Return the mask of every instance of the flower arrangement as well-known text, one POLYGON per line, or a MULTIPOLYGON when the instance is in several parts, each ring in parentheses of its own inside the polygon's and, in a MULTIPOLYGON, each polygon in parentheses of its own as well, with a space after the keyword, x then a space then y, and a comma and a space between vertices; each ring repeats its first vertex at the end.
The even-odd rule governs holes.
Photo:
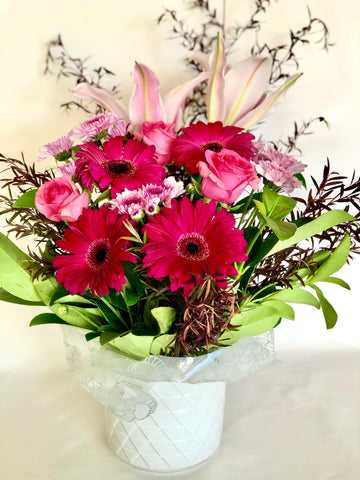
POLYGON ((141 63, 135 63, 134 76, 135 88, 127 109, 112 92, 82 81, 74 89, 77 98, 95 100, 101 112, 72 129, 68 134, 40 149, 39 161, 52 156, 57 166, 42 173, 22 161, 1 156, 0 160, 13 175, 3 179, 10 194, 0 196, 5 205, 1 213, 12 214, 7 224, 18 237, 34 235, 39 250, 25 254, 6 235, 0 234, 0 300, 22 304, 46 306, 52 312, 37 314, 30 325, 54 323, 65 324, 84 329, 87 341, 97 341, 135 359, 150 355, 187 356, 201 355, 235 343, 242 337, 259 335, 279 325, 282 318, 294 319, 293 303, 304 303, 323 310, 327 328, 335 326, 337 315, 317 283, 330 282, 349 289, 345 282, 334 275, 346 262, 351 252, 358 253, 359 232, 358 213, 360 182, 353 178, 348 184, 326 164, 322 182, 314 181, 315 191, 307 187, 303 173, 306 166, 278 145, 257 140, 251 129, 301 75, 290 76, 275 90, 267 90, 273 64, 270 57, 251 57, 232 67, 227 64, 224 40, 218 34, 212 54, 191 52, 191 61, 198 66, 199 74, 161 98, 159 83, 153 71, 141 63), (206 105, 206 117, 183 124, 183 112, 187 99, 196 91, 206 105), (308 198, 296 197, 293 192, 307 190, 308 198))

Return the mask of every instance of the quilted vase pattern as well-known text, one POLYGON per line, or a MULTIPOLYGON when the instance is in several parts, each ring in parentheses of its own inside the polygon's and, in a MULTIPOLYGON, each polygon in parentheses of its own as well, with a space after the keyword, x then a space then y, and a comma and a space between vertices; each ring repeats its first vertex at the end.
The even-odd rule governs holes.
POLYGON ((193 384, 170 382, 147 383, 138 381, 134 383, 127 383, 116 413, 105 410, 107 435, 110 446, 119 458, 128 463, 141 469, 160 472, 168 472, 186 469, 202 462, 212 455, 219 446, 222 430, 225 396, 225 382, 217 382, 193 384))

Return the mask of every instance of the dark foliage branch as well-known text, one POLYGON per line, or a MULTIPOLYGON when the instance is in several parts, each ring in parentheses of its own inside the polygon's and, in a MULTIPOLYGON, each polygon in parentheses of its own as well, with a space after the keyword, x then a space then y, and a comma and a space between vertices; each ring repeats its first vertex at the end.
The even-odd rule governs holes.
POLYGON ((41 256, 29 250, 29 255, 34 261, 33 269, 35 270, 35 278, 41 274, 51 275, 54 271, 52 264, 52 253, 55 253, 54 247, 55 241, 62 238, 65 226, 65 222, 51 222, 47 219, 35 208, 26 208, 14 207, 14 203, 21 194, 40 187, 44 183, 54 178, 54 174, 50 169, 42 173, 35 170, 35 165, 28 165, 23 157, 22 160, 10 158, 0 154, 0 167, 5 167, 0 172, 2 176, 0 180, 2 187, 1 192, 7 190, 7 194, 3 192, 0 196, 0 215, 6 215, 7 228, 9 233, 13 233, 18 238, 32 236, 38 244, 51 245, 50 251, 46 248, 41 256))
POLYGON ((309 190, 307 199, 296 198, 300 206, 296 212, 292 214, 291 221, 303 222, 317 218, 325 212, 336 209, 347 211, 356 218, 358 222, 347 222, 329 229, 310 238, 300 246, 295 245, 266 258, 256 267, 250 283, 258 288, 273 284, 283 285, 289 287, 291 282, 295 277, 301 280, 297 273, 301 268, 307 267, 311 268, 312 263, 316 265, 316 254, 319 250, 334 251, 346 233, 350 234, 351 244, 349 260, 360 253, 360 179, 353 175, 350 180, 336 172, 331 172, 329 160, 324 168, 321 183, 311 176, 313 188, 309 190))
MULTIPOLYGON (((62 77, 65 78, 71 78, 74 82, 74 86, 84 82, 97 87, 101 87, 104 78, 114 77, 114 73, 102 65, 96 68, 91 68, 87 66, 88 58, 82 59, 71 55, 64 45, 61 35, 58 35, 57 38, 48 43, 47 47, 44 74, 56 75, 58 79, 62 77)), ((62 104, 61 107, 69 110, 73 107, 80 108, 86 112, 95 114, 100 113, 104 110, 102 106, 96 104, 95 111, 92 111, 80 101, 73 100, 62 104)), ((117 85, 113 85, 109 90, 116 95, 118 86, 117 85)))
POLYGON ((293 132, 287 136, 286 140, 278 140, 277 144, 273 143, 274 147, 289 154, 294 151, 302 155, 302 150, 298 147, 298 142, 301 136, 313 135, 314 131, 309 129, 315 124, 320 122, 324 124, 328 127, 329 126, 327 120, 322 116, 305 121, 302 121, 301 123, 294 121, 293 126, 293 132))
POLYGON ((332 44, 329 40, 329 31, 325 22, 321 19, 317 17, 313 17, 308 7, 308 23, 296 30, 290 30, 288 42, 274 47, 270 46, 267 42, 261 42, 256 31, 256 41, 250 52, 252 56, 263 55, 270 55, 273 61, 272 70, 270 81, 270 85, 274 85, 281 80, 288 78, 290 74, 296 72, 299 68, 299 60, 297 56, 297 48, 301 45, 319 44, 321 48, 327 51, 332 44), (313 36, 315 34, 315 40, 313 36))

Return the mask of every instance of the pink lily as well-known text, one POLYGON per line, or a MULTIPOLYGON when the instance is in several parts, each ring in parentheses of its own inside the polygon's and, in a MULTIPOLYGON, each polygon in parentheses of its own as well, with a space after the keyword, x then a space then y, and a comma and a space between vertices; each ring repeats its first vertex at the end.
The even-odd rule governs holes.
POLYGON ((76 86, 74 92, 77 97, 84 99, 92 99, 106 107, 106 108, 120 117, 133 124, 136 132, 140 132, 141 124, 146 121, 151 122, 159 122, 180 124, 182 112, 186 98, 191 92, 195 88, 203 81, 208 79, 209 73, 203 72, 184 84, 180 85, 172 90, 162 99, 160 95, 160 85, 158 80, 154 73, 151 69, 140 63, 135 63, 134 74, 135 87, 130 100, 128 111, 121 102, 112 93, 107 90, 82 83, 76 86))
POLYGON ((208 85, 207 100, 207 118, 210 123, 219 120, 225 125, 234 125, 245 129, 249 129, 262 118, 282 95, 286 89, 292 85, 302 74, 296 74, 288 78, 284 85, 275 91, 266 91, 271 73, 271 58, 251 57, 230 68, 226 63, 224 39, 218 34, 216 49, 210 55, 206 55, 201 52, 191 52, 188 56, 201 65, 204 70, 208 72, 210 76, 208 85))

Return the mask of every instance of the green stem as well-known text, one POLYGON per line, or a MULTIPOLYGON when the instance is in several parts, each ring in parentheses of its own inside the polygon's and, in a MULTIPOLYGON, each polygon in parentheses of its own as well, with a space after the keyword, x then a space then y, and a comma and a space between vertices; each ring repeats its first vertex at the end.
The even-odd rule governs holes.
POLYGON ((243 223, 248 212, 248 208, 252 200, 254 192, 252 190, 245 205, 244 210, 244 211, 239 222, 239 226, 243 223))

